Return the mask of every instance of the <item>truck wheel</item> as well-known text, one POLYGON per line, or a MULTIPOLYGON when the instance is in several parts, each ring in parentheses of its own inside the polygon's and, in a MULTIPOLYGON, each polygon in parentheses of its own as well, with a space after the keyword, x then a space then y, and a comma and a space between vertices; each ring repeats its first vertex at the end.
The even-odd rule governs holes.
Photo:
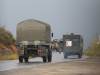
POLYGON ((19 63, 23 63, 23 56, 19 56, 19 63))
POLYGON ((28 63, 28 58, 24 58, 25 63, 28 63))
POLYGON ((48 55, 48 62, 51 62, 52 60, 52 55, 48 55))
POLYGON ((68 55, 66 54, 64 54, 64 58, 67 59, 68 57, 68 55))
POLYGON ((46 63, 47 61, 46 56, 43 56, 43 62, 46 63))
POLYGON ((83 57, 82 56, 81 54, 78 54, 78 57, 79 59, 83 57))

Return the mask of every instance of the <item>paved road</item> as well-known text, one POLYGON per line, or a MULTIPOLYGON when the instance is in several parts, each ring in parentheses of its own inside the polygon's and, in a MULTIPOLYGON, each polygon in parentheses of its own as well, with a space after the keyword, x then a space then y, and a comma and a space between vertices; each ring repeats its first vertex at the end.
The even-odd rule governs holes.
MULTIPOLYGON (((18 60, 12 60, 4 61, 0 61, 0 71, 5 71, 15 69, 23 68, 36 67, 40 65, 45 65, 42 61, 42 59, 40 58, 32 58, 34 59, 30 59, 29 62, 30 63, 18 63, 18 60)), ((77 59, 77 56, 71 57, 68 58, 70 59, 64 59, 63 57, 63 53, 59 54, 58 52, 53 52, 53 58, 52 63, 56 63, 68 61, 74 61, 79 60, 83 60, 87 57, 82 56, 84 57, 80 59, 77 59)), ((45 63, 48 64, 50 63, 45 63)))
POLYGON ((92 58, 88 58, 84 60, 80 59, 81 60, 75 60, 71 59, 74 61, 68 61, 70 62, 66 61, 58 63, 50 63, 38 65, 31 63, 33 64, 29 67, 25 68, 26 67, 14 69, 5 71, 0 71, 0 75, 100 75, 100 58, 94 59, 96 58, 90 59, 92 58), (34 66, 35 65, 37 66, 34 66))

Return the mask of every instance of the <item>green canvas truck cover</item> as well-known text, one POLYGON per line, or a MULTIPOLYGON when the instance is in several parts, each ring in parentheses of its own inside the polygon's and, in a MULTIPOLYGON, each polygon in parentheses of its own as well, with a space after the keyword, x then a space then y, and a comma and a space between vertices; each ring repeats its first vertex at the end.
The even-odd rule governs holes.
POLYGON ((44 22, 32 19, 27 19, 29 20, 25 20, 17 24, 17 36, 16 34, 17 38, 16 37, 17 41, 16 39, 17 43, 21 42, 22 41, 30 41, 28 42, 37 41, 42 41, 46 42, 46 43, 51 41, 51 34, 50 36, 51 32, 51 29, 49 24, 44 23, 44 22))

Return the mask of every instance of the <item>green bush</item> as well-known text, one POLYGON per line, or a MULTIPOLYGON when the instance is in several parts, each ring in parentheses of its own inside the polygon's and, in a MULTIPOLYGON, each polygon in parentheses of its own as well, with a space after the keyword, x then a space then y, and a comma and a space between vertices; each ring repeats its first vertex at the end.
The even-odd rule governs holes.
POLYGON ((18 56, 17 53, 10 53, 12 54, 4 55, 0 55, 0 60, 13 60, 17 59, 18 56))
POLYGON ((15 40, 13 36, 9 31, 4 28, 5 27, 0 26, 0 60, 11 59, 16 59, 17 57, 17 53, 13 52, 13 50, 11 50, 11 47, 10 49, 11 45, 15 46, 14 43, 15 45, 15 40))
POLYGON ((90 47, 86 49, 85 54, 89 56, 93 56, 100 57, 100 41, 99 40, 95 40, 95 42, 94 40, 90 47))
POLYGON ((15 41, 15 39, 14 39, 12 34, 3 27, 0 27, 0 43, 2 43, 6 45, 9 45, 14 43, 15 41))

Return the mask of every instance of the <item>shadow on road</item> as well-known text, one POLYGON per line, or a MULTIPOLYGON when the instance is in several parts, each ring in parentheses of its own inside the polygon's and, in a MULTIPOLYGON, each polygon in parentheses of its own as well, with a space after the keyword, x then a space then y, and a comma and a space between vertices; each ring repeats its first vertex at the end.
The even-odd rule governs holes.
POLYGON ((41 61, 30 61, 27 63, 23 62, 25 63, 18 63, 18 65, 26 65, 24 66, 28 65, 32 65, 36 64, 34 65, 41 64, 45 64, 41 61))

